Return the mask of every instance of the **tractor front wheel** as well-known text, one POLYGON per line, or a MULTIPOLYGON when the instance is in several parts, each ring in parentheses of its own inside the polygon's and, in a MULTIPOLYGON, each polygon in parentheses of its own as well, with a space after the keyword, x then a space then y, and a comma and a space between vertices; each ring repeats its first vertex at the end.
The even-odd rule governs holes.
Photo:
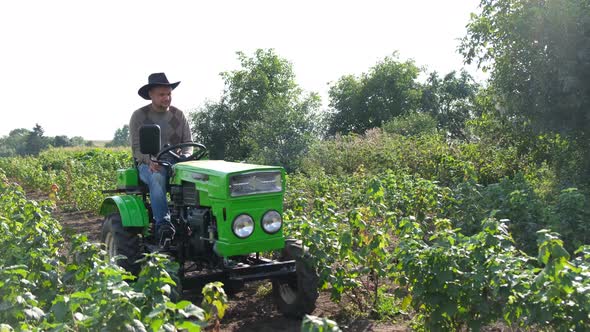
POLYGON ((316 301, 319 295, 318 288, 319 278, 315 270, 309 263, 309 256, 300 241, 288 240, 282 254, 281 260, 296 260, 296 276, 289 279, 276 279, 272 281, 273 289, 273 295, 279 310, 286 316, 296 318, 300 318, 307 314, 312 313, 315 308, 316 301))
POLYGON ((137 260, 141 258, 143 252, 142 247, 141 229, 135 229, 123 227, 119 213, 114 213, 107 216, 103 223, 101 238, 110 257, 114 257, 121 254, 127 258, 120 259, 117 263, 126 270, 135 275, 138 275, 141 267, 137 260))

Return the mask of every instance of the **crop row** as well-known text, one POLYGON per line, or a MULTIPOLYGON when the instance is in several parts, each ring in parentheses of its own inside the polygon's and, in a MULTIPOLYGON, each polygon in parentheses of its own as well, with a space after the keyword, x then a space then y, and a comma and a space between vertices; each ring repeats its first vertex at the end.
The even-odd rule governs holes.
POLYGON ((210 284, 204 290, 203 310, 188 301, 172 302, 169 297, 171 289, 175 284, 168 271, 174 268, 165 257, 157 254, 145 256, 142 271, 136 279, 108 259, 98 244, 88 243, 86 236, 75 236, 65 245, 59 222, 51 217, 48 202, 44 203, 28 200, 19 186, 8 181, 4 174, 0 172, 0 249, 0 318, 2 331, 21 330, 93 331, 100 330, 121 330, 140 331, 164 329, 168 331, 182 329, 197 331, 221 317, 227 301, 220 284, 210 284))
MULTIPOLYGON (((303 174, 289 174, 285 204, 286 234, 304 239, 316 261, 325 288, 330 290, 335 302, 344 298, 355 306, 357 313, 395 317, 401 315, 413 318, 417 328, 456 329, 462 327, 476 328, 486 324, 502 321, 511 326, 551 326, 559 330, 587 330, 590 319, 590 250, 587 244, 589 210, 586 195, 574 188, 558 191, 548 200, 536 191, 537 180, 511 171, 512 176, 499 179, 497 183, 481 185, 474 181, 480 176, 458 176, 451 181, 440 182, 422 178, 417 170, 414 175, 408 174, 407 168, 365 171, 363 164, 359 164, 352 172, 328 174, 317 168, 313 176, 303 174)), ((49 182, 41 177, 48 171, 46 177, 80 183, 89 178, 89 174, 101 174, 95 181, 98 187, 112 189, 115 169, 129 166, 128 153, 105 150, 82 151, 77 155, 59 150, 35 159, 0 159, 0 168, 15 167, 10 169, 11 178, 29 179, 29 184, 49 182), (87 167, 73 167, 82 171, 67 176, 69 164, 85 163, 87 167), (95 161, 105 173, 93 168, 95 161)), ((467 174, 472 171, 468 164, 456 159, 454 174, 467 174)), ((63 194, 62 203, 77 205, 63 194)))
MULTIPOLYGON (((511 188, 500 196, 501 184, 485 187, 467 183, 455 188, 444 187, 435 182, 389 171, 376 175, 367 175, 361 171, 345 177, 319 175, 309 180, 302 174, 289 179, 293 187, 287 200, 286 223, 287 231, 303 239, 315 259, 325 288, 330 289, 334 300, 345 299, 356 307, 357 311, 414 320, 415 329, 440 330, 479 329, 483 326, 502 322, 512 327, 549 326, 557 330, 587 331, 590 327, 590 245, 580 246, 571 257, 558 234, 545 229, 536 230, 532 235, 537 237, 537 258, 530 256, 521 250, 522 244, 514 240, 511 230, 521 230, 518 220, 498 219, 499 212, 486 209, 487 201, 492 198, 509 200, 516 195, 511 188)), ((563 200, 571 200, 575 190, 563 192, 563 200)), ((521 205, 517 199, 514 209, 521 205)))
MULTIPOLYGON (((126 330, 131 331, 199 331, 204 327, 217 326, 227 307, 227 298, 220 282, 209 283, 202 290, 203 297, 201 308, 188 301, 171 301, 176 284, 173 277, 179 267, 165 256, 158 254, 148 254, 142 260, 142 270, 136 278, 111 261, 99 244, 89 243, 85 235, 75 235, 66 242, 59 221, 51 217, 54 202, 48 201, 39 202, 27 199, 21 187, 7 178, 4 171, 0 170, 0 331, 43 331, 47 330, 64 331, 126 330)), ((339 331, 334 321, 308 316, 302 321, 302 331, 339 331)))
POLYGON ((46 195, 50 194, 53 186, 57 189, 57 198, 61 207, 67 210, 90 210, 97 211, 105 196, 101 191, 115 188, 116 178, 116 170, 120 168, 130 168, 133 164, 129 151, 121 149, 78 148, 80 149, 50 149, 41 153, 38 157, 24 157, 0 158, 0 168, 4 170, 8 177, 17 181, 28 190, 38 191, 46 195))

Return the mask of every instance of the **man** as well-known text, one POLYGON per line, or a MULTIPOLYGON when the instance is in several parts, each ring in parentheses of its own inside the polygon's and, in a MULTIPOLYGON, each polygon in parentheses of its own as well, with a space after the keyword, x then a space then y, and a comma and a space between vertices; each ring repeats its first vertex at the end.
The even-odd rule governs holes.
MULTIPOLYGON (((193 141, 188 121, 182 111, 171 105, 171 93, 181 82, 170 83, 164 73, 152 73, 148 79, 148 83, 138 90, 138 94, 143 98, 152 102, 136 111, 132 114, 130 121, 130 131, 133 156, 138 165, 140 179, 149 186, 152 211, 156 226, 155 233, 158 241, 164 246, 174 235, 174 228, 169 222, 166 188, 168 180, 167 168, 150 160, 150 156, 141 153, 139 147, 139 128, 145 124, 156 124, 160 126, 161 144, 160 149, 166 145, 172 145, 193 141)), ((183 156, 192 154, 192 148, 182 149, 183 156)))

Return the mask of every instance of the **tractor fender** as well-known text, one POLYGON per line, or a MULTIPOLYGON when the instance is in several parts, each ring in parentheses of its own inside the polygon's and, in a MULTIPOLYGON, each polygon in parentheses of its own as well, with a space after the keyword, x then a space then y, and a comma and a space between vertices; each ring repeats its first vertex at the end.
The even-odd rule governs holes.
POLYGON ((100 209, 100 214, 106 217, 107 216, 113 213, 119 213, 121 217, 122 226, 127 227, 145 227, 149 226, 149 221, 148 212, 141 197, 129 195, 125 195, 123 196, 115 196, 107 197, 103 202, 100 209))

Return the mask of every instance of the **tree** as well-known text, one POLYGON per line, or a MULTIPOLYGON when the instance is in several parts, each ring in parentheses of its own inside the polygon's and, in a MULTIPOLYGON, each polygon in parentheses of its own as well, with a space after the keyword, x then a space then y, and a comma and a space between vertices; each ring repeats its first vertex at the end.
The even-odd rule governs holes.
POLYGON ((344 134, 351 132, 362 133, 366 128, 366 120, 362 120, 363 115, 362 106, 364 102, 362 94, 363 86, 361 80, 352 75, 344 75, 335 84, 330 87, 329 92, 330 104, 331 112, 328 117, 328 135, 333 135, 339 132, 344 134))
POLYGON ((123 127, 116 130, 112 141, 105 144, 105 147, 129 146, 130 146, 129 129, 129 127, 126 123, 123 127))
POLYGON ((463 38, 460 49, 467 63, 477 62, 479 66, 486 70, 491 70, 491 83, 498 94, 496 100, 502 115, 514 122, 529 126, 536 132, 555 131, 574 137, 590 138, 590 33, 590 3, 586 0, 481 0, 481 13, 473 16, 467 27, 467 36, 463 38))
POLYGON ((437 133, 437 122, 430 114, 426 113, 411 112, 411 113, 396 117, 384 123, 382 127, 384 131, 388 133, 409 136, 425 135, 437 133))
POLYGON ((14 156, 17 155, 21 156, 38 154, 43 150, 51 146, 56 147, 85 146, 86 143, 82 137, 78 136, 70 138, 65 135, 60 135, 53 137, 48 137, 44 136, 44 129, 38 124, 36 124, 32 131, 24 128, 15 129, 10 132, 8 136, 0 138, 0 157, 14 156))
MULTIPOLYGON (((75 136, 70 138, 70 145, 73 146, 87 146, 88 144, 89 143, 85 141, 83 137, 79 136, 75 136)), ((89 142, 91 142, 90 140, 89 142)))
POLYGON ((501 0, 495 1, 481 0, 481 12, 473 16, 467 27, 467 35, 463 38, 460 49, 467 63, 476 62, 480 67, 491 71, 490 84, 496 110, 489 118, 495 120, 490 123, 501 124, 509 129, 516 128, 516 146, 519 152, 534 155, 537 162, 548 162, 555 170, 564 183, 590 182, 590 33, 590 3, 586 0, 501 0), (547 152, 541 141, 543 137, 555 137, 561 140, 565 138, 571 148, 568 156, 547 152))
POLYGON ((36 124, 32 132, 28 135, 27 139, 26 150, 26 154, 37 155, 44 149, 49 145, 49 139, 43 136, 44 132, 43 128, 38 124, 36 124))
POLYGON ((18 128, 20 129, 15 129, 9 132, 9 135, 4 137, 0 140, 0 156, 5 157, 19 155, 25 155, 27 150, 27 140, 31 132, 30 130, 23 128, 18 128))
POLYGON ((360 78, 350 75, 343 76, 335 84, 331 86, 329 91, 331 112, 329 122, 328 134, 356 132, 354 133, 362 133, 371 128, 379 127, 385 122, 395 117, 418 109, 420 100, 420 86, 416 80, 420 71, 413 61, 400 62, 396 52, 392 55, 379 62, 366 73, 362 74, 360 78))
POLYGON ((221 74, 225 82, 225 89, 219 103, 208 103, 196 113, 191 116, 195 138, 210 147, 210 154, 213 159, 237 160, 246 160, 267 164, 274 164, 283 166, 290 170, 296 168, 299 160, 317 131, 314 125, 320 104, 319 96, 315 93, 305 94, 296 83, 291 63, 279 57, 272 49, 266 50, 258 49, 251 58, 241 52, 237 53, 242 68, 221 74))
POLYGON ((228 125, 229 119, 229 109, 223 98, 218 103, 207 101, 203 107, 190 115, 191 118, 193 135, 196 141, 205 144, 209 151, 209 156, 214 159, 225 159, 226 144, 230 137, 229 131, 234 128, 228 125))
POLYGON ((475 106, 475 100, 478 86, 470 75, 465 71, 461 71, 458 77, 454 70, 446 75, 441 79, 436 71, 430 74, 422 90, 421 111, 430 114, 437 122, 438 129, 446 131, 450 136, 460 138, 465 138, 464 128, 466 121, 474 116, 478 112, 475 106))
POLYGON ((61 136, 55 136, 53 140, 52 146, 55 147, 66 147, 71 146, 71 142, 69 138, 68 137, 64 135, 59 135, 61 136))

